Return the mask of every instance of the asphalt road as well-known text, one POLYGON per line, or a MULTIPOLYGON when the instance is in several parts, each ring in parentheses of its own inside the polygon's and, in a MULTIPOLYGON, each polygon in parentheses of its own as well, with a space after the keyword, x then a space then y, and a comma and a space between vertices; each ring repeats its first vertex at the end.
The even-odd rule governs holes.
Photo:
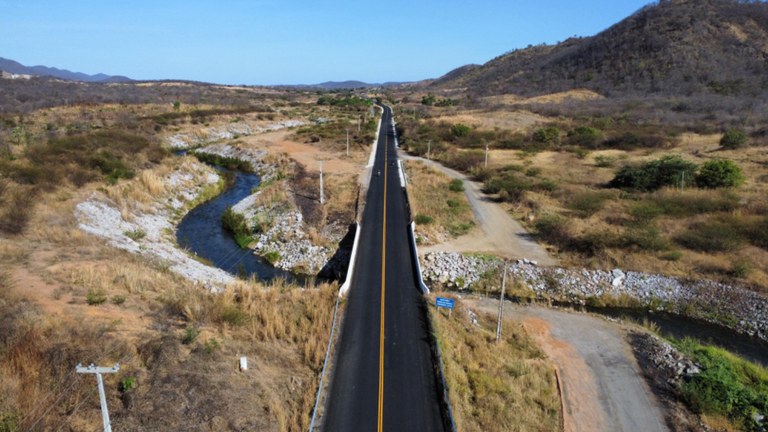
POLYGON ((356 266, 352 279, 325 415, 324 431, 446 431, 441 412, 439 390, 430 346, 425 304, 415 278, 407 232, 409 222, 405 201, 398 177, 390 109, 384 108, 378 145, 362 221, 356 266))

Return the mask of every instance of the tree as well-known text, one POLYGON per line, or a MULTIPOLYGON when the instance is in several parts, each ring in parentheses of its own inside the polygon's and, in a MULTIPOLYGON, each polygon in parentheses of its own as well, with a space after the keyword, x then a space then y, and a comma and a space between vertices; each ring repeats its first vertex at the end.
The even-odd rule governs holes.
POLYGON ((742 147, 746 144, 748 139, 746 134, 742 130, 738 129, 728 129, 725 133, 721 139, 720 144, 723 148, 730 149, 737 149, 742 147))
POLYGON ((600 130, 590 127, 582 126, 574 129, 568 134, 571 144, 588 148, 595 148, 603 139, 603 134, 600 130))
POLYGON ((543 128, 537 129, 533 134, 533 141, 538 143, 545 144, 548 146, 556 146, 560 144, 560 129, 554 126, 550 126, 543 128))
POLYGON ((686 185, 692 185, 694 181, 697 168, 697 164, 684 160, 679 156, 671 155, 637 166, 624 166, 609 184, 610 186, 625 189, 633 189, 643 191, 653 191, 665 186, 678 186, 682 182, 686 185))
POLYGON ((707 162, 702 165, 696 177, 696 185, 703 188, 714 188, 735 187, 740 185, 744 182, 745 177, 740 167, 731 160, 715 159, 707 162))

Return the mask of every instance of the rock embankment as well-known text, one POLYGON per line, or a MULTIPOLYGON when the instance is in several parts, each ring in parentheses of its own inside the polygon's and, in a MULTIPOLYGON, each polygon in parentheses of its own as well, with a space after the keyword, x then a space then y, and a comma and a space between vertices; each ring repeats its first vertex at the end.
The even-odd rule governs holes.
MULTIPOLYGON (((535 296, 584 305, 592 299, 626 297, 635 300, 645 306, 690 316, 721 324, 738 331, 768 341, 768 298, 755 292, 739 287, 708 280, 689 281, 674 277, 615 269, 610 271, 600 270, 581 270, 538 266, 535 261, 518 260, 508 265, 508 275, 526 286, 535 296)), ((434 252, 424 256, 422 270, 426 282, 449 288, 468 288, 490 269, 501 267, 501 261, 488 258, 454 253, 434 252)))
POLYGON ((258 149, 239 147, 227 144, 219 143, 208 145, 194 150, 194 154, 207 154, 219 156, 225 158, 237 159, 248 163, 254 171, 262 177, 262 181, 266 181, 274 177, 276 167, 263 161, 268 151, 258 149))
POLYGON ((176 245, 174 236, 175 228, 174 221, 177 217, 178 213, 198 197, 206 187, 213 187, 219 180, 219 176, 208 166, 198 163, 183 163, 177 169, 159 180, 163 185, 162 191, 154 196, 152 201, 140 206, 121 206, 101 191, 95 192, 85 201, 78 204, 75 209, 75 215, 78 221, 78 227, 82 230, 105 239, 113 246, 166 264, 171 271, 213 289, 234 281, 234 277, 225 271, 205 264, 195 259, 176 245))
POLYGON ((290 210, 279 214, 272 225, 264 232, 255 236, 254 248, 255 254, 272 259, 275 267, 303 274, 317 274, 330 259, 332 252, 328 248, 313 244, 304 230, 303 217, 299 211, 290 210))
POLYGON ((249 136, 256 133, 261 133, 296 127, 305 125, 306 121, 292 119, 288 119, 264 125, 254 125, 244 122, 237 122, 228 124, 224 126, 203 128, 193 133, 182 133, 170 136, 167 141, 171 148, 176 149, 185 149, 197 147, 223 140, 231 140, 243 136, 249 136))

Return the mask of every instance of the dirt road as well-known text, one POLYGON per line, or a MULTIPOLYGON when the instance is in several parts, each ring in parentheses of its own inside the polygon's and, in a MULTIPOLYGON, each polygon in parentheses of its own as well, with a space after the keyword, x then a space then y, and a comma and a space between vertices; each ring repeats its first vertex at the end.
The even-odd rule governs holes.
POLYGON ((500 206, 492 201, 482 192, 480 184, 469 180, 467 176, 433 161, 418 157, 411 156, 401 152, 400 157, 405 160, 415 160, 420 161, 442 172, 451 177, 463 180, 466 194, 479 227, 463 236, 441 244, 421 248, 422 252, 440 251, 461 252, 477 252, 490 253, 511 259, 526 258, 537 261, 539 265, 551 266, 557 264, 556 260, 549 255, 543 247, 536 243, 518 221, 513 218, 500 206))
MULTIPOLYGON (((667 431, 663 418, 663 411, 657 399, 648 386, 625 338, 625 330, 619 325, 594 316, 572 312, 536 307, 521 306, 506 302, 505 307, 505 318, 519 320, 557 366, 561 383, 563 397, 565 432, 594 431, 667 431)), ((498 313, 498 301, 486 299, 464 301, 473 309, 484 312, 498 313)))

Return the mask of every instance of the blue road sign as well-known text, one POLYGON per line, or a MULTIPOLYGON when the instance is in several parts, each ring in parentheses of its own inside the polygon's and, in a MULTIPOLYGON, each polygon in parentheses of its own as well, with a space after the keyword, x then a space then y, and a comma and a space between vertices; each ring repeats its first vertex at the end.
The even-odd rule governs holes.
POLYGON ((437 297, 436 300, 436 305, 439 309, 439 307, 450 309, 454 309, 455 305, 455 300, 453 299, 437 297))

